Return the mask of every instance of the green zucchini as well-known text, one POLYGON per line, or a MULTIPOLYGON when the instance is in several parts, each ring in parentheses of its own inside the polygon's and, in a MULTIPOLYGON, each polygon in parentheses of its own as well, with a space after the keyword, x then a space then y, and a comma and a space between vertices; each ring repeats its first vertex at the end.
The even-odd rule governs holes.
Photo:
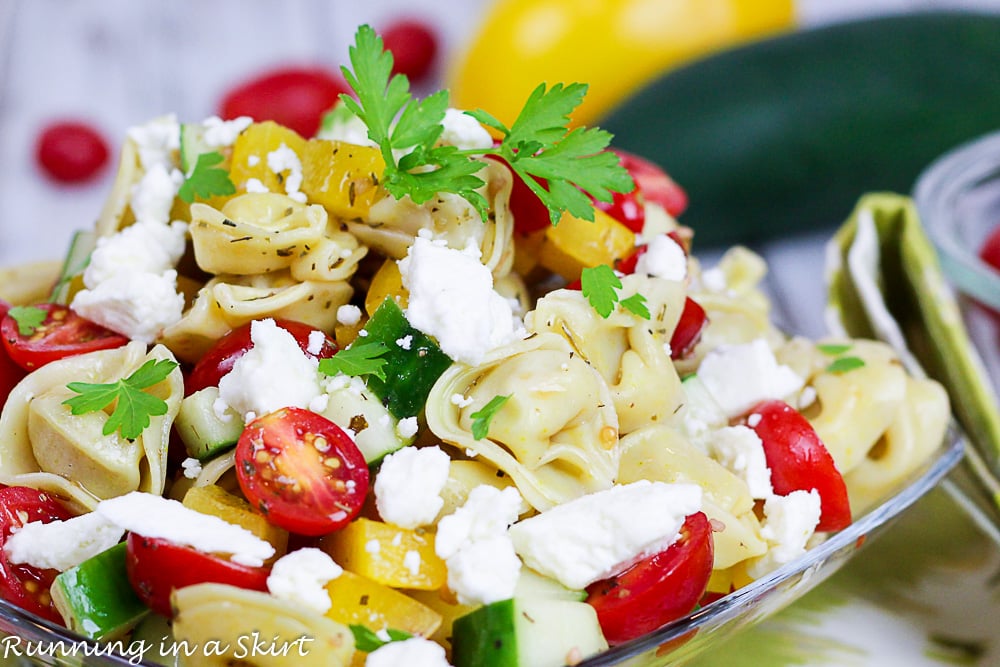
POLYGON ((919 172, 938 155, 966 140, 1000 126, 1000 14, 961 12, 924 12, 867 19, 798 31, 719 53, 666 73, 626 101, 598 124, 615 135, 614 146, 641 154, 662 166, 688 193, 691 205, 679 220, 694 229, 697 247, 759 242, 790 233, 835 227, 848 216, 862 193, 881 190, 909 192, 919 172))

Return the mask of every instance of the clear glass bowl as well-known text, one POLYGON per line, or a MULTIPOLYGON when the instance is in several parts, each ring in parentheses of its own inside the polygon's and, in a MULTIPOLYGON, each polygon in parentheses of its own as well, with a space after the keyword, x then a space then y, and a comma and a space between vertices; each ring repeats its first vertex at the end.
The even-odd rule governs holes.
POLYGON ((978 251, 990 231, 1000 224, 1000 130, 964 144, 943 155, 929 165, 918 178, 914 190, 914 198, 922 221, 930 238, 938 249, 943 271, 959 290, 986 305, 1000 311, 1000 274, 979 258, 978 251))
MULTIPOLYGON (((853 524, 811 549, 807 554, 749 585, 662 628, 579 663, 578 667, 635 666, 659 667, 680 664, 711 645, 770 616, 799 598, 829 577, 859 552, 864 544, 883 530, 906 509, 935 486, 963 458, 964 438, 953 426, 937 451, 902 484, 873 509, 856 518, 853 524)), ((108 650, 0 600, 0 633, 9 637, 0 641, 0 664, 71 665, 75 667, 97 667, 157 664, 138 661, 135 657, 109 654, 108 650), (52 656, 52 647, 61 641, 70 654, 61 658, 52 656), (36 646, 45 654, 27 657, 28 648, 36 646)))

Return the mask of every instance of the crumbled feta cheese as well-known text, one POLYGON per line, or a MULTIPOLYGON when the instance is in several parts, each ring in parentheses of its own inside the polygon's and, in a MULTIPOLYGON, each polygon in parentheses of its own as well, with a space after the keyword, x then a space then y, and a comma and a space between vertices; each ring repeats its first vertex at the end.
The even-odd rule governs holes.
POLYGON ((321 353, 326 342, 326 336, 321 330, 314 330, 309 333, 307 341, 307 352, 312 355, 317 356, 321 353))
POLYGON ((304 201, 305 197, 300 192, 303 176, 302 164, 298 155, 283 142, 277 149, 268 153, 267 158, 267 164, 269 169, 276 174, 287 172, 284 177, 284 183, 286 194, 295 199, 304 201))
POLYGON ((184 296, 176 291, 176 271, 170 270, 161 274, 145 273, 119 273, 89 289, 82 290, 76 294, 71 304, 71 309, 83 317, 128 337, 148 344, 153 342, 163 329, 180 321, 184 307, 184 296))
POLYGON ((422 237, 417 237, 404 259, 398 261, 403 285, 410 291, 406 317, 411 325, 436 339, 442 350, 453 359, 474 365, 490 350, 524 336, 523 329, 516 326, 516 319, 507 300, 494 290, 492 275, 487 267, 466 252, 453 249, 422 237))
POLYGON ((751 496, 756 499, 766 499, 773 495, 770 470, 767 463, 762 441, 754 431, 746 426, 738 425, 714 430, 709 437, 709 450, 712 456, 730 471, 747 483, 751 496))
POLYGON ((230 120, 223 120, 215 115, 205 119, 202 124, 204 128, 203 140, 208 147, 215 148, 228 147, 234 143, 241 132, 251 125, 253 121, 249 116, 243 116, 230 120))
POLYGON ((308 408, 311 403, 322 395, 317 369, 318 361, 303 352, 291 334, 275 324, 274 319, 256 320, 251 325, 251 339, 253 346, 235 362, 231 371, 220 379, 218 405, 214 406, 217 412, 227 406, 246 416, 248 412, 264 414, 286 407, 308 408))
POLYGON ((47 523, 36 521, 27 523, 11 534, 5 542, 3 548, 9 561, 14 564, 26 564, 42 569, 53 569, 64 571, 112 547, 121 540, 124 530, 97 513, 92 512, 64 521, 58 520, 47 523))
POLYGON ((748 343, 720 346, 707 353, 698 369, 698 376, 729 418, 733 418, 745 413, 761 401, 772 399, 784 399, 804 386, 804 380, 786 365, 779 365, 766 340, 759 338, 748 343))
POLYGON ((256 178, 249 178, 245 183, 245 189, 247 193, 265 193, 270 192, 268 188, 263 182, 256 178))
POLYGON ((412 341, 413 339, 412 335, 407 335, 400 338, 395 341, 395 342, 401 349, 406 350, 410 350, 412 345, 412 341))
POLYGON ((718 267, 706 270, 701 273, 701 283, 704 288, 709 291, 719 293, 724 292, 727 288, 726 278, 724 272, 718 267))
POLYGON ((183 460, 181 464, 184 476, 189 479, 196 479, 201 474, 202 470, 201 462, 197 459, 192 457, 188 457, 183 460))
POLYGON ((220 518, 201 513, 184 506, 178 501, 147 493, 136 491, 98 503, 95 512, 120 528, 148 538, 161 538, 180 545, 188 546, 207 553, 230 554, 232 562, 252 566, 261 566, 265 560, 274 555, 274 548, 268 543, 242 527, 231 524, 220 518))
POLYGON ((521 507, 522 497, 515 487, 508 487, 502 490, 489 485, 480 485, 472 489, 463 505, 453 513, 442 518, 438 523, 438 529, 435 540, 435 549, 438 556, 446 559, 465 546, 475 541, 506 532, 507 528, 518 519, 521 507))
MULTIPOLYGON (((257 166, 260 162, 260 157, 257 155, 249 155, 247 158, 247 165, 251 167, 257 166)), ((256 178, 252 180, 257 180, 256 178)))
POLYGON ((468 407, 470 405, 474 402, 474 399, 470 397, 467 397, 460 393, 454 393, 450 398, 450 402, 454 405, 460 408, 468 407))
POLYGON ((813 534, 821 516, 821 499, 817 490, 813 489, 809 491, 801 490, 794 491, 784 496, 772 496, 764 502, 764 519, 760 533, 769 546, 767 553, 750 560, 747 569, 749 574, 754 578, 758 578, 805 553, 808 540, 813 534))
POLYGON ((338 322, 346 326, 354 326, 360 321, 362 313, 359 307, 351 304, 346 304, 338 307, 336 315, 338 322))
POLYGON ((137 147, 141 166, 145 171, 149 171, 154 165, 172 166, 174 153, 179 149, 180 139, 180 126, 174 114, 170 114, 152 120, 140 126, 131 127, 127 131, 128 137, 134 141, 137 147))
POLYGON ((403 565, 412 576, 416 577, 420 573, 421 557, 419 552, 415 550, 409 550, 404 554, 403 565))
POLYGON ((276 597, 309 609, 323 615, 330 609, 332 602, 325 586, 330 581, 340 576, 343 570, 328 554, 318 548, 306 547, 291 552, 278 559, 273 565, 266 583, 269 592, 276 597))
POLYGON ((450 108, 446 110, 442 124, 444 128, 440 138, 441 143, 453 146, 463 150, 484 149, 492 148, 493 140, 489 133, 476 119, 459 109, 450 108))
POLYGON ((418 430, 418 421, 416 416, 411 416, 400 420, 396 427, 396 431, 399 436, 404 439, 409 439, 414 437, 418 430))
POLYGON ((516 552, 530 568, 557 580, 570 589, 582 589, 593 582, 610 577, 638 561, 664 549, 675 540, 686 517, 701 509, 702 489, 694 484, 671 484, 641 480, 636 482, 589 494, 554 507, 514 525, 509 530, 516 552))
POLYGON ((814 387, 810 386, 805 386, 801 392, 797 403, 797 407, 800 411, 805 409, 812 405, 817 400, 818 395, 814 387))
POLYGON ((155 164, 146 171, 138 183, 132 187, 130 199, 130 206, 137 221, 166 225, 170 220, 170 215, 176 195, 184 180, 183 174, 177 169, 168 167, 162 164, 155 164))
POLYGON ((365 545, 365 550, 367 553, 376 554, 380 552, 381 547, 381 543, 376 539, 372 539, 367 541, 365 545))
POLYGON ((450 667, 443 647, 436 642, 419 636, 415 636, 401 641, 390 641, 367 655, 365 662, 365 667, 399 667, 404 664, 408 667, 450 667))
POLYGON ((669 280, 682 281, 687 277, 687 257, 683 248, 672 238, 665 234, 660 234, 651 239, 647 247, 647 251, 638 257, 634 273, 647 275, 669 280))
POLYGON ((181 222, 165 225, 157 223, 137 222, 112 235, 98 238, 83 277, 85 287, 92 288, 119 273, 162 273, 173 268, 184 252, 187 225, 181 222))
POLYGON ((420 448, 408 446, 386 456, 375 479, 374 488, 377 508, 382 519, 397 526, 411 529, 432 523, 443 505, 440 494, 447 480, 450 468, 450 457, 437 446, 420 448))

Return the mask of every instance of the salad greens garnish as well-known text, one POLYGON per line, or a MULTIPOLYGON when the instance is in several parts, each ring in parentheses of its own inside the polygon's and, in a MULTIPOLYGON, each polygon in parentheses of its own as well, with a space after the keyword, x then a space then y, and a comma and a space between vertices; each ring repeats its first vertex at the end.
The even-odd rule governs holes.
POLYGON ((418 205, 446 191, 464 197, 486 220, 489 204, 477 190, 485 184, 476 174, 484 165, 473 157, 489 155, 503 158, 548 208, 552 224, 556 224, 564 211, 593 222, 593 207, 588 194, 601 201, 611 202, 613 192, 629 192, 635 184, 614 153, 606 151, 613 135, 597 128, 568 128, 570 116, 587 92, 586 84, 555 85, 548 89, 543 83, 533 91, 511 128, 482 110, 465 112, 504 136, 499 146, 487 149, 460 149, 436 144, 444 129, 442 124, 449 101, 448 91, 442 90, 421 100, 412 97, 406 75, 392 75, 393 57, 371 26, 362 25, 356 33, 355 44, 348 49, 351 66, 340 69, 358 99, 342 94, 343 104, 367 125, 370 139, 378 145, 386 165, 380 182, 396 199, 408 195, 418 205), (547 190, 536 179, 547 181, 547 190))
POLYGON ((838 374, 844 373, 865 366, 864 360, 856 356, 840 357, 835 360, 824 369, 828 372, 838 374))
POLYGON ((618 292, 622 287, 622 282, 610 266, 603 264, 592 267, 584 268, 581 273, 581 291, 598 314, 605 318, 609 317, 615 308, 617 303, 634 314, 644 319, 650 319, 645 297, 637 293, 621 300, 618 292))
POLYGON ((18 333, 22 336, 31 336, 39 326, 43 324, 47 316, 47 311, 36 306, 13 306, 8 311, 8 315, 18 324, 18 333))
POLYGON ((394 629, 387 629, 386 633, 389 638, 389 641, 384 640, 373 631, 367 627, 359 624, 350 624, 349 628, 354 636, 356 649, 363 652, 370 653, 392 641, 402 641, 411 638, 413 635, 405 631, 394 629))
POLYGON ((216 195, 230 195, 236 192, 235 186, 230 179, 228 171, 216 166, 224 161, 224 156, 218 152, 208 152, 199 154, 193 169, 186 177, 178 192, 178 196, 187 203, 192 203, 196 197, 206 199, 216 195))
POLYGON ((129 376, 112 383, 96 383, 71 382, 66 387, 79 395, 65 400, 62 404, 69 405, 74 416, 102 410, 113 404, 114 408, 102 431, 105 436, 117 431, 127 440, 134 440, 149 426, 151 417, 166 414, 168 407, 166 402, 144 390, 164 380, 178 365, 175 361, 164 359, 150 359, 129 376))
POLYGON ((818 344, 817 349, 823 353, 832 356, 838 356, 850 350, 852 346, 851 344, 818 344))
POLYGON ((332 357, 319 360, 319 371, 327 375, 335 375, 339 373, 350 376, 372 375, 383 381, 387 381, 384 367, 388 361, 382 357, 388 352, 388 348, 383 342, 355 343, 340 351, 332 357))
POLYGON ((510 398, 512 394, 495 396, 485 405, 479 410, 471 414, 473 420, 472 429, 472 433, 475 440, 480 440, 486 437, 488 433, 490 424, 493 418, 510 398))

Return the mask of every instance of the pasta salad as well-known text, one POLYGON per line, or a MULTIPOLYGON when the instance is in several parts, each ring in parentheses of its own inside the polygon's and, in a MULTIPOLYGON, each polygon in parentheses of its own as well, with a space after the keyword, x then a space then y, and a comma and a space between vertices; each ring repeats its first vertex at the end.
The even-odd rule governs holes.
POLYGON ((738 246, 709 268, 690 253, 693 231, 678 223, 685 195, 656 165, 609 148, 606 132, 566 126, 585 86, 539 86, 510 128, 485 112, 449 109, 446 92, 417 101, 371 29, 360 28, 345 75, 355 94, 331 110, 316 138, 251 118, 183 123, 168 114, 129 130, 112 192, 93 232, 79 234, 47 303, 4 304, 0 442, 0 597, 91 639, 165 642, 192 665, 267 657, 296 664, 569 665, 679 618, 790 562, 878 501, 939 447, 950 415, 947 395, 935 381, 909 376, 889 345, 861 339, 809 340, 782 332, 770 322, 762 258, 738 246))

